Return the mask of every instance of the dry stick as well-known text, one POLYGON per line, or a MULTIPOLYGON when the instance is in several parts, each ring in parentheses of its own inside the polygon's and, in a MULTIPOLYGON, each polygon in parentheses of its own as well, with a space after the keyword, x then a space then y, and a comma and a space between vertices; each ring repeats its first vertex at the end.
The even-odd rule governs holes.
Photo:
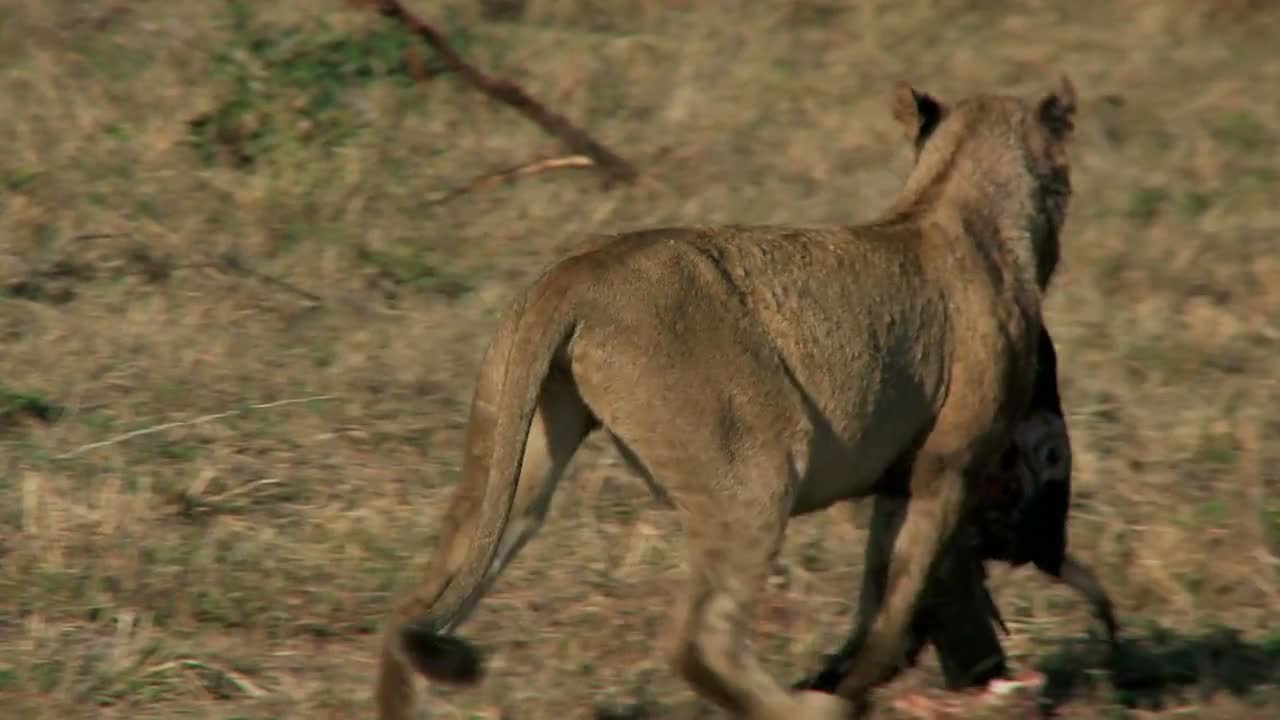
POLYGON ((246 278, 255 279, 288 292, 306 300, 310 303, 310 309, 335 305, 341 302, 367 312, 398 315, 399 312, 351 297, 340 297, 332 296, 327 298, 286 281, 278 277, 250 267, 238 256, 224 254, 205 261, 178 266, 178 269, 208 268, 225 271, 238 278, 246 278))
POLYGON ((242 674, 198 660, 191 658, 186 658, 167 662, 145 669, 141 674, 145 676, 180 668, 203 670, 217 674, 233 684, 247 696, 254 698, 260 698, 266 696, 268 692, 255 684, 242 674))
POLYGON ((319 395, 248 405, 246 408, 205 415, 186 420, 170 422, 131 431, 102 441, 86 444, 56 456, 55 459, 64 459, 74 457, 89 451, 116 444, 138 437, 177 428, 203 424, 216 420, 243 414, 248 410, 266 409, 295 404, 336 399, 335 395, 319 395))
MULTIPOLYGON (((324 305, 324 298, 275 276, 257 270, 247 264, 235 253, 225 253, 205 262, 193 263, 178 266, 174 269, 190 269, 204 267, 211 267, 258 280, 264 283, 272 285, 303 298, 317 305, 324 305)), ((73 242, 79 242, 109 239, 132 239, 133 235, 126 232, 93 232, 76 235, 69 239, 73 242)))
POLYGON ((212 264, 216 267, 232 273, 252 278, 279 288, 303 298, 316 305, 325 305, 324 298, 275 276, 257 270, 247 265, 238 255, 228 253, 222 255, 212 264))
POLYGON ((587 156, 605 175, 608 181, 630 182, 636 179, 637 173, 631 164, 605 147, 564 117, 548 109, 533 99, 518 86, 509 80, 490 77, 465 61, 450 45, 442 34, 412 14, 397 0, 351 0, 353 5, 372 5, 380 15, 399 21, 432 48, 446 67, 456 72, 479 91, 516 109, 547 132, 561 141, 575 153, 587 156))
POLYGON ((556 169, 579 168, 593 167, 596 163, 587 155, 571 155, 561 157, 549 158, 527 162, 516 166, 478 176, 466 183, 428 201, 426 205, 437 205, 503 180, 524 177, 556 169))

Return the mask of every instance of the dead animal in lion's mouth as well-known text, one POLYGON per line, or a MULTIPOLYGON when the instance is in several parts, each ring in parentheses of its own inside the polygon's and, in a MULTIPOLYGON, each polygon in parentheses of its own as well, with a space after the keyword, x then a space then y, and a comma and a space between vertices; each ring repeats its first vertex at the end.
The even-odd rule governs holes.
MULTIPOLYGON (((1057 352, 1047 327, 1042 326, 1039 337, 1035 385, 1029 405, 992 469, 978 476, 965 522, 967 545, 957 567, 933 580, 928 600, 916 610, 905 666, 913 665, 926 644, 934 644, 948 688, 978 687, 1006 673, 1003 649, 989 621, 996 623, 1008 635, 1008 628, 986 586, 985 561, 1000 561, 1016 567, 1031 563, 1041 571, 1082 593, 1105 628, 1109 646, 1114 649, 1118 632, 1111 599, 1090 568, 1071 555, 1066 549, 1072 463, 1070 440, 1058 390, 1057 352)), ((870 608, 880 601, 887 583, 890 551, 902 508, 877 498, 867 545, 857 623, 839 650, 827 657, 821 669, 792 687, 833 693, 851 669, 851 662, 862 644, 870 608)), ((896 466, 881 481, 890 486, 902 482, 902 466, 896 466)))

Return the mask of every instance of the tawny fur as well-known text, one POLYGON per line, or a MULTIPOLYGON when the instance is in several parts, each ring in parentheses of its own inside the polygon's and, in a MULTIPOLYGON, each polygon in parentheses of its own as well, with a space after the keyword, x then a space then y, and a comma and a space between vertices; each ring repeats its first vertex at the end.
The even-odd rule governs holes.
POLYGON ((541 523, 558 479, 579 443, 593 428, 604 427, 636 470, 681 512, 690 554, 690 584, 676 617, 671 663, 701 696, 738 716, 771 720, 844 717, 899 665, 908 625, 934 559, 949 544, 966 502, 965 475, 990 466, 1030 398, 1043 292, 1055 268, 1070 189, 1066 152, 1075 97, 1065 77, 1061 87, 1035 102, 985 93, 948 105, 901 85, 894 110, 915 144, 917 160, 901 194, 879 220, 857 227, 687 227, 632 232, 599 239, 547 269, 504 315, 481 363, 467 428, 462 476, 446 514, 433 562, 424 579, 401 598, 386 625, 376 691, 380 720, 409 720, 414 700, 413 669, 441 680, 468 679, 478 672, 474 655, 449 636, 541 523), (754 603, 790 518, 845 500, 884 492, 909 493, 905 517, 892 550, 885 596, 837 696, 787 691, 760 666, 748 636, 754 603), (909 461, 907 488, 884 488, 879 481, 888 466, 909 461))

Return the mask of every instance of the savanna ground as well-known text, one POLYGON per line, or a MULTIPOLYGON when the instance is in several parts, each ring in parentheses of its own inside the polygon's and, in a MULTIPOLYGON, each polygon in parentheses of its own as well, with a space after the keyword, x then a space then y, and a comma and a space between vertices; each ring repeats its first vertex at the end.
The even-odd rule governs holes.
MULTIPOLYGON (((1246 2, 999 2, 896 0, 755 3, 556 0, 410 3, 480 66, 513 78, 637 164, 646 181, 605 192, 592 170, 554 171, 436 201, 474 176, 564 151, 532 124, 445 74, 417 84, 401 60, 406 38, 380 18, 326 1, 263 3, 249 15, 223 3, 184 0, 114 3, 13 0, 0 7, 0 706, 7 718, 342 718, 367 716, 377 625, 394 588, 420 571, 456 470, 474 368, 499 310, 515 289, 588 233, 683 222, 858 222, 885 208, 905 174, 909 156, 888 114, 889 82, 902 76, 945 98, 980 89, 1038 93, 1066 69, 1081 96, 1064 264, 1048 304, 1076 454, 1072 548, 1099 571, 1118 603, 1127 643, 1117 661, 1102 660, 1085 604, 1031 571, 991 567, 1014 665, 1048 672, 1047 700, 1065 717, 1272 717, 1280 712, 1280 209, 1280 8, 1246 2)), ((586 717, 595 708, 641 708, 658 718, 690 706, 692 694, 668 672, 655 642, 683 575, 677 521, 595 440, 578 458, 543 533, 525 550, 466 628, 491 655, 491 678, 478 690, 433 692, 430 717, 586 717)), ((863 534, 845 507, 794 522, 757 626, 769 667, 791 682, 839 644, 857 591, 863 534)), ((930 655, 885 694, 940 682, 930 655)))

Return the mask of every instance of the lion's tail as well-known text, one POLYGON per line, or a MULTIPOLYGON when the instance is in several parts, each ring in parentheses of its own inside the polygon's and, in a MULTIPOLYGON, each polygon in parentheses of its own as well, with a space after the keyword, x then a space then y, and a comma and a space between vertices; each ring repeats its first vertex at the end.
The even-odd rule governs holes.
POLYGON ((432 564, 423 581, 406 596, 384 631, 375 697, 378 720, 408 720, 413 709, 415 695, 410 667, 432 680, 455 683, 475 683, 481 674, 479 654, 466 642, 448 634, 465 618, 490 582, 514 501, 528 435, 541 389, 555 355, 571 336, 575 323, 566 303, 564 286, 553 283, 534 287, 526 297, 524 305, 506 314, 484 361, 468 427, 462 477, 449 506, 432 564), (497 405, 493 422, 476 421, 486 401, 497 405), (485 376, 504 378, 486 388, 485 376))

